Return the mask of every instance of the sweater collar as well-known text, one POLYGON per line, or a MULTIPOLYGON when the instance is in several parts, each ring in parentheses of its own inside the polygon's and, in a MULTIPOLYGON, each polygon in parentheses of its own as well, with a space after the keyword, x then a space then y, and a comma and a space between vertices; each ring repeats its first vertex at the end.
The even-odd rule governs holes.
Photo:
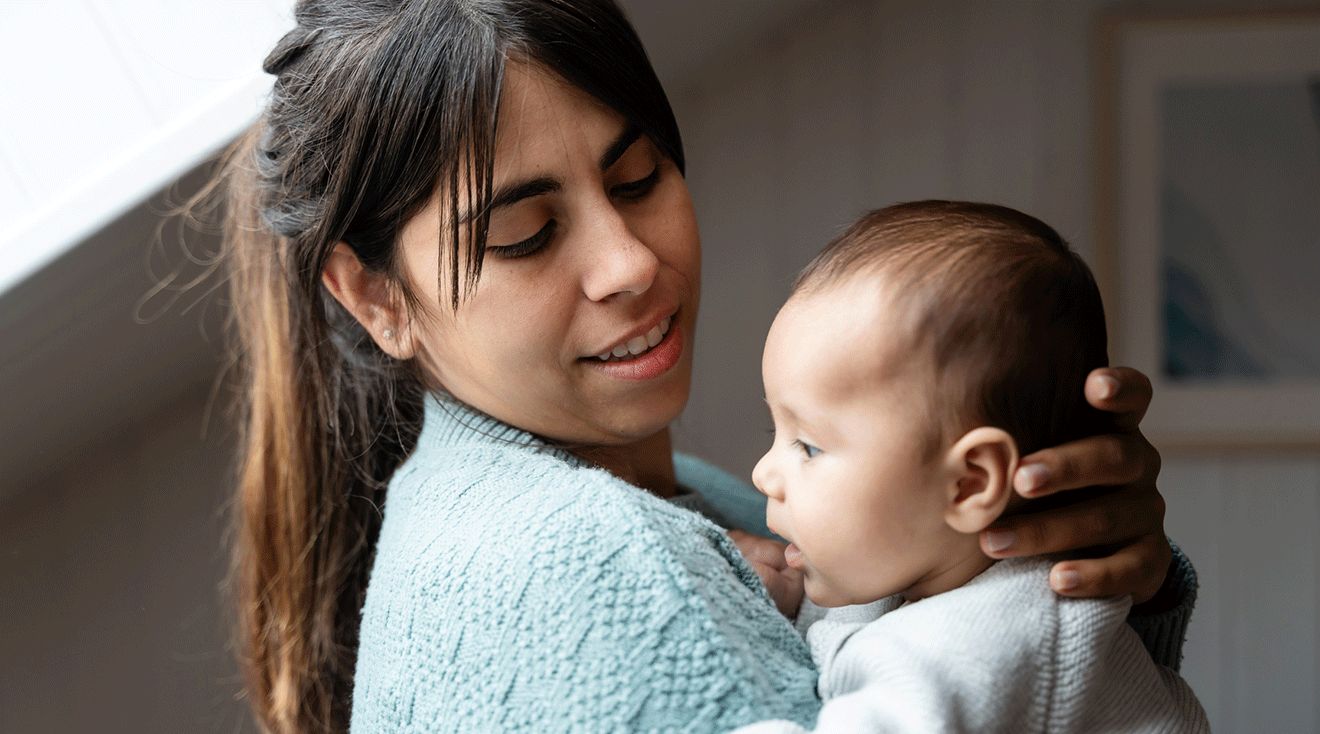
POLYGON ((575 465, 588 466, 588 462, 539 436, 499 420, 447 394, 430 393, 426 398, 424 424, 418 443, 432 448, 441 449, 475 444, 523 446, 543 451, 575 465))

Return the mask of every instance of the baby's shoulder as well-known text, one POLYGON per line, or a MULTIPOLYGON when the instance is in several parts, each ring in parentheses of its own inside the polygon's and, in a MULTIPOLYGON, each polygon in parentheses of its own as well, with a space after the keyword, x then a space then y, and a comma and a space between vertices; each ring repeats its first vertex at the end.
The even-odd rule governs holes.
POLYGON ((912 603, 891 605, 891 610, 868 622, 845 624, 846 632, 830 634, 832 618, 828 615, 809 632, 822 641, 832 639, 836 654, 874 656, 880 654, 897 659, 955 654, 980 659, 997 665, 1031 667, 1054 657, 1059 649, 1091 645, 1122 629, 1131 602, 1125 598, 1074 599, 1058 596, 1048 584, 1052 561, 1040 557, 1003 560, 961 587, 912 603))

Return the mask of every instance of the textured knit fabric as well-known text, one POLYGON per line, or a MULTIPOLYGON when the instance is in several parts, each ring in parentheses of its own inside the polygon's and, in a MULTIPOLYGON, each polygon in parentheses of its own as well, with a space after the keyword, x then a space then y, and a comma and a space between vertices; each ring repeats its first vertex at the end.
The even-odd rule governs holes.
MULTIPOLYGON (((1051 563, 1043 559, 1016 559, 998 563, 962 587, 901 607, 891 598, 872 605, 834 610, 808 628, 807 637, 820 670, 819 691, 825 702, 814 732, 959 732, 1031 734, 1111 733, 1197 733, 1210 731, 1203 710, 1184 681, 1172 669, 1154 664, 1137 634, 1126 622, 1131 598, 1069 599, 1053 594, 1047 581, 1051 563)), ((739 730, 739 734, 796 734, 807 730, 787 721, 763 723, 739 730)))
POLYGON ((1128 616, 1128 623, 1137 633, 1156 662, 1179 672, 1183 650, 1183 644, 1198 590, 1198 581, 1195 571, 1190 562, 1177 545, 1170 541, 1173 552, 1172 563, 1161 592, 1157 595, 1179 600, 1171 609, 1155 614, 1143 614, 1137 611, 1138 607, 1128 616))
MULTIPOLYGON (((447 400, 428 404, 424 431, 412 456, 392 480, 362 620, 351 725, 354 733, 438 731, 724 731, 752 721, 777 718, 808 724, 816 720, 815 667, 800 636, 775 612, 754 572, 712 522, 667 503, 527 434, 447 400)), ((765 535, 765 498, 743 481, 691 456, 674 456, 679 483, 696 491, 729 525, 765 535)), ((1152 617, 1147 645, 1177 658, 1185 629, 1185 614, 1152 617)), ((1170 581, 1180 590, 1195 582, 1190 575, 1170 581)))
MULTIPOLYGON (((699 515, 666 502, 528 434, 448 401, 432 400, 417 449, 392 480, 362 618, 351 724, 353 734, 464 731, 606 732, 639 731, 714 732, 769 718, 814 722, 819 703, 814 694, 815 670, 805 643, 769 601, 759 578, 720 528, 699 515)), ((701 492, 710 481, 731 481, 728 475, 682 461, 679 481, 701 492)), ((739 510, 726 504, 721 513, 735 520, 739 510)))

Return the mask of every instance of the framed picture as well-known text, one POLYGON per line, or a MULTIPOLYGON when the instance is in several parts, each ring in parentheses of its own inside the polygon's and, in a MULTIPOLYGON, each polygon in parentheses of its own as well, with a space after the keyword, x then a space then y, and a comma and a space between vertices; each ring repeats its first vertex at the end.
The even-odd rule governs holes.
POLYGON ((1155 398, 1142 427, 1155 443, 1167 446, 1271 446, 1320 448, 1320 13, 1277 13, 1186 18, 1116 19, 1104 25, 1101 32, 1099 276, 1108 308, 1113 362, 1141 368, 1155 383, 1155 398))

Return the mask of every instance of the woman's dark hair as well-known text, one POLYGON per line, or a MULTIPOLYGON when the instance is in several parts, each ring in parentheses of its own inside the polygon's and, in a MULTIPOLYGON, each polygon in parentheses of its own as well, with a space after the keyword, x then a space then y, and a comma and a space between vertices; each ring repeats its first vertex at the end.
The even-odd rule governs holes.
POLYGON ((638 38, 614 0, 299 0, 295 8, 296 25, 265 59, 264 69, 276 78, 267 109, 253 129, 234 147, 212 189, 226 198, 225 248, 238 364, 243 381, 242 436, 231 583, 238 606, 238 646, 250 701, 263 729, 281 734, 346 731, 361 609, 389 478, 414 447, 420 427, 425 386, 415 364, 390 359, 322 284, 322 271, 335 244, 345 242, 368 271, 384 275, 399 296, 416 305, 399 270, 395 245, 402 226, 439 192, 450 225, 436 246, 455 309, 478 280, 483 260, 501 87, 507 61, 535 65, 596 98, 642 130, 682 171, 684 160, 676 121, 638 38), (459 200, 476 202, 474 220, 460 224, 459 200))
POLYGON ((1106 326, 1100 293, 1088 267, 1051 226, 1012 208, 990 204, 933 200, 899 204, 870 212, 826 247, 796 279, 793 294, 808 294, 860 277, 881 277, 893 316, 906 340, 903 353, 915 355, 931 379, 932 411, 943 431, 931 442, 935 447, 980 424, 1000 427, 1014 437, 1021 455, 1090 435, 1113 431, 1112 417, 1086 403, 1083 384, 1091 370, 1108 365, 1106 326))

